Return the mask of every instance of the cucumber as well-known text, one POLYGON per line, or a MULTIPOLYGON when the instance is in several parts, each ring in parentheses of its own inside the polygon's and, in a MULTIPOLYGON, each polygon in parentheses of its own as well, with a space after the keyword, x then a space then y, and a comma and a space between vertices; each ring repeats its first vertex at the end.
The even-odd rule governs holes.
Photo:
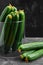
POLYGON ((20 45, 18 49, 18 51, 26 51, 30 50, 35 49, 43 48, 43 42, 31 42, 33 43, 28 43, 20 45))
POLYGON ((8 45, 7 41, 9 40, 7 40, 9 35, 10 29, 12 22, 12 15, 8 14, 5 20, 5 24, 3 25, 5 25, 4 32, 4 50, 5 52, 7 47, 8 49, 7 43, 8 45))
POLYGON ((9 31, 10 33, 10 29, 12 22, 12 15, 10 14, 8 14, 5 20, 6 24, 5 23, 4 35, 5 44, 8 37, 9 31), (6 32, 6 30, 7 30, 7 31, 6 32))
POLYGON ((35 60, 41 57, 42 55, 43 57, 43 49, 40 49, 36 51, 31 54, 27 54, 26 58, 25 59, 26 62, 35 60))
POLYGON ((12 21, 11 29, 8 40, 7 44, 5 48, 6 48, 5 53, 9 53, 8 52, 12 46, 14 42, 17 30, 18 26, 19 16, 18 12, 17 14, 18 11, 14 12, 11 13, 13 18, 12 21))
MULTIPOLYGON (((8 36, 9 32, 12 21, 12 17, 9 13, 6 17, 2 30, 0 38, 0 40, 4 42, 4 46, 8 43, 6 43, 8 36)), ((1 42, 1 44, 2 44, 2 43, 1 42)))
POLYGON ((1 14, 0 18, 0 22, 4 22, 6 17, 12 10, 12 5, 9 5, 5 7, 1 14))
POLYGON ((25 24, 25 14, 23 10, 19 10, 19 24, 17 32, 16 37, 13 44, 12 49, 12 51, 15 51, 21 43, 20 43, 23 37, 25 24))
POLYGON ((22 53, 20 56, 21 59, 25 59, 26 56, 27 58, 27 55, 31 54, 36 51, 34 50, 29 51, 27 53, 27 51, 22 53))
MULTIPOLYGON (((16 7, 12 6, 12 12, 10 12, 9 14, 12 15, 12 21, 14 18, 13 18, 14 17, 14 12, 16 13, 17 9, 16 7), (15 11, 13 12, 13 11, 15 11)), ((6 33, 5 32, 6 40, 5 41, 8 39, 9 35, 10 32, 6 32, 9 33, 6 35, 6 33)), ((8 31, 9 31, 10 23, 6 23, 8 24, 6 29, 8 29, 8 31), (9 25, 9 27, 8 26, 9 25)), ((7 43, 6 41, 5 43, 7 43)))
POLYGON ((14 6, 12 6, 12 12, 18 11, 16 10, 18 9, 14 6))

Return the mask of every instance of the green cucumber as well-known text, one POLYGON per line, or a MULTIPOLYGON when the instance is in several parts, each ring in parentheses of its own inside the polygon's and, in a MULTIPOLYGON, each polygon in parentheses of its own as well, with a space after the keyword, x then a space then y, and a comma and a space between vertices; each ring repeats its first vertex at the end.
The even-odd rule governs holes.
POLYGON ((31 54, 36 51, 34 50, 30 50, 32 51, 27 51, 22 53, 20 56, 21 59, 26 59, 24 58, 28 56, 27 55, 31 54))
POLYGON ((28 43, 20 45, 18 49, 19 52, 19 50, 22 51, 26 51, 30 50, 35 49, 43 48, 43 42, 31 42, 33 43, 28 43))
POLYGON ((17 30, 18 26, 19 16, 18 12, 17 14, 18 11, 14 12, 11 13, 13 18, 12 21, 11 29, 8 40, 6 47, 5 53, 9 53, 8 52, 12 46, 14 42, 17 30))
POLYGON ((4 48, 5 52, 7 47, 8 48, 7 44, 9 43, 7 43, 8 39, 7 41, 9 35, 10 29, 12 22, 12 15, 10 14, 8 14, 5 20, 5 24, 3 25, 5 25, 4 32, 4 48))
POLYGON ((20 10, 19 13, 19 24, 17 32, 16 37, 13 44, 12 49, 12 51, 15 51, 21 43, 20 43, 23 37, 25 24, 25 14, 23 10, 20 10))
POLYGON ((9 5, 5 7, 1 14, 0 18, 0 22, 4 22, 7 15, 12 11, 17 11, 17 8, 13 6, 10 4, 9 5))
POLYGON ((12 6, 12 12, 18 11, 16 10, 18 9, 14 6, 12 6))
POLYGON ((6 23, 4 31, 4 39, 6 44, 6 41, 8 37, 9 31, 10 33, 10 29, 12 22, 12 15, 10 14, 8 14, 5 20, 6 23))
POLYGON ((12 21, 12 17, 9 13, 6 17, 2 30, 0 37, 0 40, 4 42, 4 46, 8 43, 6 43, 8 36, 9 32, 12 21))
MULTIPOLYGON (((13 24, 14 17, 15 15, 13 14, 15 14, 17 9, 14 10, 13 9, 11 13, 8 14, 13 16, 12 17, 11 24, 8 20, 9 23, 6 24, 8 25, 4 28, 8 30, 6 31, 5 29, 6 33, 5 31, 5 39, 6 37, 5 42, 6 44, 10 35, 10 32, 12 32, 11 29, 13 27, 12 22, 13 24), (13 13, 13 11, 14 11, 14 12, 13 13), (6 42, 6 40, 7 40, 7 41, 6 42)), ((13 7, 12 10, 14 7, 13 5, 13 7)))
POLYGON ((43 57, 43 49, 40 49, 36 51, 31 54, 27 54, 26 58, 25 59, 26 62, 35 60, 41 57, 42 55, 43 57))
POLYGON ((10 5, 8 6, 6 6, 2 12, 0 18, 0 22, 4 22, 6 17, 12 10, 12 6, 10 5))

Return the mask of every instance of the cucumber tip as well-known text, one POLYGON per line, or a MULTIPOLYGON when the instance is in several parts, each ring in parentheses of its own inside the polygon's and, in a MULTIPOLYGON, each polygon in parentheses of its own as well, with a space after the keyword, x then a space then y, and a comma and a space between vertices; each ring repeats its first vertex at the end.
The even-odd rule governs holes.
POLYGON ((26 58, 25 57, 25 62, 28 63, 28 59, 26 58))
POLYGON ((20 58, 23 59, 23 57, 24 56, 20 55, 20 58))
POLYGON ((16 50, 20 53, 21 53, 21 49, 16 50))

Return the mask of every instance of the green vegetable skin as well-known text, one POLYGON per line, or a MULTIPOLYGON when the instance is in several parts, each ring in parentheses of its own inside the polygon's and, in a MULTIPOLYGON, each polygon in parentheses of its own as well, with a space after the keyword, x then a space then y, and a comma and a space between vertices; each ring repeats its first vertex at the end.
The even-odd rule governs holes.
POLYGON ((4 22, 7 15, 11 12, 12 8, 12 6, 10 5, 8 6, 6 6, 2 12, 0 18, 0 22, 4 22))
POLYGON ((5 7, 1 14, 0 18, 0 22, 4 22, 6 17, 10 12, 17 11, 17 8, 13 6, 10 4, 9 5, 5 7))
MULTIPOLYGON (((0 22, 6 22, 5 21, 5 19, 8 14, 12 11, 12 12, 15 11, 13 12, 17 11, 17 8, 13 6, 10 4, 8 5, 10 6, 6 6, 2 12, 0 18, 0 22)), ((6 30, 7 28, 6 33, 8 29, 9 31, 8 27, 8 23, 6 24, 7 25, 6 28, 6 30)), ((5 38, 9 37, 7 36, 9 35, 4 32, 6 37, 5 38)), ((3 24, 5 25, 4 23, 3 24)), ((3 25, 3 27, 4 27, 4 26, 3 25)), ((1 34, 1 33, 0 32, 0 34, 1 34)))
POLYGON ((14 42, 14 41, 16 34, 18 26, 19 16, 18 12, 16 11, 17 12, 13 12, 11 13, 13 18, 12 21, 13 19, 10 32, 7 44, 5 48, 6 48, 5 53, 9 53, 7 52, 9 51, 11 47, 14 42))
POLYGON ((29 61, 28 60, 32 61, 37 59, 42 56, 43 56, 43 49, 39 49, 41 50, 38 50, 34 52, 31 54, 27 54, 26 59, 25 57, 25 61, 29 61))
MULTIPOLYGON (((12 21, 10 25, 10 22, 7 22, 5 29, 5 36, 6 40, 9 38, 10 32, 9 30, 12 30, 8 28, 11 28, 12 26, 11 27, 12 23, 12 21), (7 28, 7 32, 6 30, 7 28)), ((17 11, 17 8, 13 6, 11 5, 9 6, 12 6, 11 12, 12 10, 12 12, 8 13, 13 16, 12 13, 14 10, 14 12, 17 11)), ((6 41, 5 43, 7 43, 6 41)), ((12 19, 13 19, 13 18, 12 17, 12 19)))
POLYGON ((0 36, 1 42, 3 40, 5 46, 6 44, 6 43, 8 35, 10 28, 12 20, 12 16, 10 14, 8 15, 7 15, 3 26, 2 31, 0 36))
POLYGON ((43 42, 31 42, 33 43, 28 43, 20 45, 18 49, 18 51, 21 50, 21 51, 25 51, 35 49, 43 48, 43 42))
POLYGON ((12 15, 10 14, 8 14, 5 20, 6 24, 5 25, 4 33, 4 37, 5 43, 7 43, 7 39, 10 31, 10 29, 12 22, 12 15))
POLYGON ((14 6, 12 6, 12 12, 18 11, 16 10, 18 9, 14 6))
POLYGON ((15 51, 21 43, 20 43, 23 37, 25 24, 25 14, 23 10, 20 10, 19 13, 19 21, 22 21, 20 22, 19 23, 18 30, 16 36, 16 37, 13 44, 12 49, 12 51, 15 51))
POLYGON ((30 50, 32 51, 27 51, 22 53, 20 56, 21 59, 26 59, 24 58, 28 56, 27 55, 31 54, 36 51, 34 50, 30 50))

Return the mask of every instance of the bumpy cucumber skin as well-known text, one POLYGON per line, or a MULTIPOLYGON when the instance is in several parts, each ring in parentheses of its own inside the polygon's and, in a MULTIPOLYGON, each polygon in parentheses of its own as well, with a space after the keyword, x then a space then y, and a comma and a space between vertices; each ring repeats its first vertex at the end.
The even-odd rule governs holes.
POLYGON ((12 8, 11 6, 6 6, 2 12, 0 18, 0 22, 4 22, 7 15, 11 12, 12 8))
POLYGON ((12 11, 15 12, 13 11, 17 11, 17 8, 11 5, 7 6, 6 6, 2 12, 0 18, 0 22, 4 22, 7 15, 12 11))
POLYGON ((31 54, 36 51, 34 50, 30 50, 32 51, 27 51, 21 54, 23 55, 20 55, 24 58, 21 59, 25 59, 26 56, 27 58, 27 55, 31 54))
POLYGON ((12 51, 15 51, 21 43, 20 43, 22 39, 24 33, 25 21, 25 15, 24 11, 20 10, 19 13, 19 21, 21 21, 19 24, 17 32, 16 37, 13 44, 12 49, 12 51))
POLYGON ((33 43, 28 43, 20 45, 18 49, 19 51, 19 49, 23 51, 25 51, 33 49, 38 49, 43 48, 43 42, 31 42, 33 43))
POLYGON ((11 15, 7 15, 7 16, 3 25, 2 30, 0 37, 0 38, 2 42, 3 40, 4 46, 7 40, 8 36, 8 34, 10 29, 11 21, 12 23, 12 18, 9 18, 9 16, 12 17, 11 15))
POLYGON ((17 8, 13 6, 12 7, 12 12, 18 11, 17 10, 17 8))
POLYGON ((42 55, 43 57, 43 49, 39 49, 41 50, 38 50, 33 53, 29 55, 27 55, 28 60, 32 61, 37 59, 41 57, 42 55))
POLYGON ((9 31, 10 33, 10 29, 12 22, 12 18, 9 18, 11 16, 12 17, 12 15, 8 14, 5 20, 6 24, 5 23, 4 35, 5 44, 8 37, 9 31))
POLYGON ((7 47, 8 47, 6 51, 5 52, 5 53, 9 53, 8 52, 12 46, 14 42, 17 30, 18 26, 19 14, 13 13, 12 12, 12 17, 15 19, 12 19, 12 23, 10 32, 9 37, 9 39, 7 43, 7 47))
POLYGON ((12 22, 12 15, 8 14, 5 20, 5 24, 3 25, 5 25, 4 30, 4 50, 7 51, 6 49, 9 47, 7 45, 9 44, 7 43, 8 39, 7 41, 9 35, 10 29, 12 22))

